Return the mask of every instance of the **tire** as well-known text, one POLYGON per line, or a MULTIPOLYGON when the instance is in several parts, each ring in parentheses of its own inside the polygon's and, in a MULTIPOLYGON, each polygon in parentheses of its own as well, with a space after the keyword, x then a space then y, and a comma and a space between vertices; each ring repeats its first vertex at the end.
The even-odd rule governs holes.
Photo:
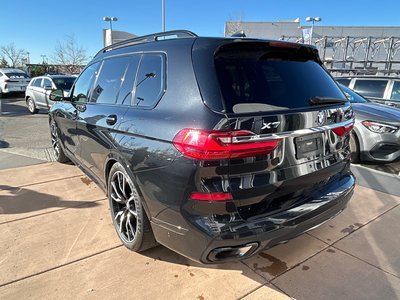
POLYGON ((353 133, 351 133, 350 140, 351 161, 351 162, 356 164, 360 163, 360 149, 358 140, 357 136, 353 133))
POLYGON ((36 114, 39 110, 36 106, 34 100, 32 98, 28 97, 26 101, 27 107, 28 109, 31 114, 36 114))
POLYGON ((70 161, 66 155, 65 154, 60 144, 58 136, 58 128, 54 120, 50 120, 50 128, 51 140, 53 151, 55 158, 56 161, 61 163, 65 163, 70 161))
POLYGON ((108 178, 108 186, 107 190, 112 220, 116 231, 120 239, 125 246, 132 251, 139 252, 149 249, 157 245, 151 227, 149 220, 143 208, 142 201, 133 181, 127 173, 120 163, 116 162, 111 169, 108 178))

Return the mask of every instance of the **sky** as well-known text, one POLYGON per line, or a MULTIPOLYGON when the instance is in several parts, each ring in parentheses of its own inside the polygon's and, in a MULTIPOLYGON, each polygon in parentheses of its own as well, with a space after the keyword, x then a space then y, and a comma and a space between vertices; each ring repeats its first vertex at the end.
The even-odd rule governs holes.
MULTIPOLYGON (((68 0, 64 1, 24 0, 15 1, 5 0, 0 0, 0 46, 4 46, 14 42, 16 47, 30 53, 30 63, 40 63, 42 59, 41 55, 45 55, 50 63, 57 42, 63 42, 67 36, 73 35, 78 45, 86 49, 88 57, 94 56, 102 47, 102 29, 109 29, 109 23, 102 20, 104 16, 117 17, 118 21, 113 23, 113 29, 129 32, 138 35, 144 35, 161 31, 161 6, 162 0, 107 0, 68 0)), ((234 0, 203 0, 199 1, 181 0, 165 0, 166 30, 185 29, 190 30, 201 36, 224 36, 224 22, 241 19, 245 21, 285 21, 300 18, 302 26, 306 26, 305 18, 309 16, 314 17, 321 17, 322 21, 317 25, 332 26, 400 26, 400 0, 389 0, 382 2, 384 6, 377 0, 344 0, 328 1, 248 0, 244 1, 234 0)))

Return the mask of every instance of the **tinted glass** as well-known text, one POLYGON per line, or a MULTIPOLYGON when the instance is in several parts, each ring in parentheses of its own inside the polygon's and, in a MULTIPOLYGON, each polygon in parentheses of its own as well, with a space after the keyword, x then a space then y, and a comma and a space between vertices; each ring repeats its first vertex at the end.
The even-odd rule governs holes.
POLYGON ((5 72, 5 75, 10 78, 17 79, 21 79, 28 78, 30 77, 26 74, 21 72, 22 73, 16 72, 5 72))
POLYGON ((119 92, 117 100, 117 104, 126 105, 130 105, 132 100, 132 95, 133 87, 138 67, 141 55, 135 55, 130 57, 129 65, 127 70, 123 78, 121 88, 119 92))
POLYGON ((41 86, 42 79, 40 77, 39 79, 35 79, 33 83, 32 82, 32 86, 39 87, 41 86))
POLYGON ((129 62, 129 57, 120 57, 118 58, 113 58, 104 60, 102 67, 94 88, 91 99, 91 102, 115 104, 121 84, 126 70, 129 62))
POLYGON ((86 102, 88 101, 88 97, 91 87, 92 84, 96 76, 99 64, 98 62, 91 65, 85 69, 76 81, 72 95, 72 101, 86 102))
POLYGON ((393 87, 390 99, 399 100, 400 100, 400 81, 395 81, 393 87))
POLYGON ((350 81, 351 81, 350 79, 342 78, 336 78, 336 81, 345 86, 349 86, 350 81))
POLYGON ((43 81, 43 87, 52 87, 52 84, 50 80, 46 78, 44 78, 43 81))
POLYGON ((333 80, 319 64, 311 59, 307 53, 299 54, 292 49, 274 48, 270 49, 256 44, 252 47, 240 45, 225 49, 222 53, 218 53, 215 58, 216 71, 227 110, 238 113, 245 112, 281 110, 297 108, 310 107, 309 100, 314 97, 325 97, 346 99, 333 80))
POLYGON ((370 97, 383 98, 385 89, 387 84, 388 80, 373 80, 361 79, 357 79, 356 81, 353 89, 357 92, 366 97, 370 97))
POLYGON ((76 79, 76 77, 65 77, 61 78, 57 77, 59 78, 53 78, 53 81, 57 88, 60 89, 66 90, 70 90, 72 86, 76 79))
POLYGON ((162 93, 163 89, 163 60, 161 55, 144 55, 142 58, 137 77, 136 82, 136 89, 134 105, 141 106, 149 107, 154 105, 159 99, 162 93))
POLYGON ((343 85, 340 85, 340 86, 347 97, 351 103, 364 103, 368 102, 367 100, 360 95, 355 92, 349 88, 343 85))

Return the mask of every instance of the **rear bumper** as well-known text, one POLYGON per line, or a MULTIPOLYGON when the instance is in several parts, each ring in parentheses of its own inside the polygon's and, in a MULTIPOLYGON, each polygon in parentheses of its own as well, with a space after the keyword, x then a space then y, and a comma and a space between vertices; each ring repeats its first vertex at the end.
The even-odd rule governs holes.
POLYGON ((0 82, 0 91, 5 94, 8 93, 24 93, 28 84, 20 84, 6 83, 2 82, 1 84, 0 82))
POLYGON ((157 239, 160 243, 189 258, 206 264, 240 260, 255 254, 262 250, 287 241, 322 224, 335 216, 345 208, 352 195, 355 183, 355 179, 351 173, 347 173, 329 187, 322 192, 316 193, 303 204, 275 214, 266 216, 258 216, 249 220, 233 221, 229 220, 224 224, 218 222, 212 225, 208 231, 199 218, 196 222, 199 226, 192 226, 187 223, 188 229, 182 230, 170 228, 164 224, 153 223, 153 229, 157 239), (225 228, 217 234, 215 227, 225 228))

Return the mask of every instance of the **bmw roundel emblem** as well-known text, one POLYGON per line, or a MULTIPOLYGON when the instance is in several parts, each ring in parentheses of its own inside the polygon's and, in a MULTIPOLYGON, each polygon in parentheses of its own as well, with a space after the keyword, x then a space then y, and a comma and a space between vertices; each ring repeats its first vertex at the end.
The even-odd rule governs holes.
POLYGON ((319 113, 318 111, 317 118, 317 124, 320 126, 324 125, 326 120, 326 115, 324 111, 320 111, 319 113))

